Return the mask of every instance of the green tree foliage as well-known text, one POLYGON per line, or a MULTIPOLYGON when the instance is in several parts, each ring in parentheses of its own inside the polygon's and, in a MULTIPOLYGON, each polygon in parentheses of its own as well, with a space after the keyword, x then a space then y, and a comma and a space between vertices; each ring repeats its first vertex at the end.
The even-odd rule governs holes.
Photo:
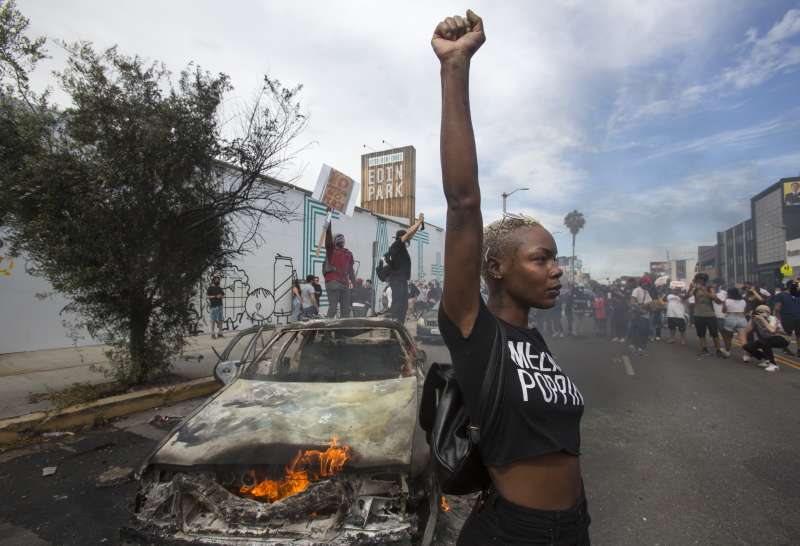
POLYGON ((175 81, 164 66, 121 54, 115 47, 98 54, 89 43, 68 45, 68 66, 57 78, 73 104, 62 111, 48 110, 52 122, 37 136, 41 145, 31 146, 13 171, 8 169, 0 180, 0 197, 7 206, 3 223, 15 252, 24 252, 38 270, 59 291, 70 297, 91 334, 112 345, 111 359, 116 380, 137 385, 168 369, 172 358, 181 351, 196 315, 193 304, 200 279, 213 267, 259 244, 258 226, 266 215, 287 221, 294 213, 284 203, 282 191, 269 177, 282 168, 289 157, 290 144, 306 123, 297 99, 300 87, 289 89, 266 77, 259 95, 242 118, 241 131, 233 138, 223 138, 218 111, 231 86, 228 76, 210 74, 191 64, 175 81))

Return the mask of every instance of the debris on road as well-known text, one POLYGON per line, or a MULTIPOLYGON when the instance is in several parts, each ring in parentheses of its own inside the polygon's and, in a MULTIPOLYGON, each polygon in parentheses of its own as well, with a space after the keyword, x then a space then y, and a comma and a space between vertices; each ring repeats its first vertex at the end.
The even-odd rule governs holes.
POLYGON ((68 499, 68 495, 63 495, 57 494, 52 496, 53 500, 58 501, 66 500, 68 499))
POLYGON ((184 418, 180 416, 169 416, 155 415, 150 422, 151 425, 157 428, 164 429, 170 429, 180 422, 184 418))
POLYGON ((112 487, 130 481, 132 475, 133 469, 129 467, 123 467, 113 466, 98 476, 95 484, 99 487, 112 487))
POLYGON ((68 436, 75 436, 74 432, 64 431, 57 431, 55 432, 46 432, 41 435, 45 438, 56 438, 68 436))
POLYGON ((42 476, 45 477, 50 476, 56 474, 57 468, 56 466, 47 466, 49 467, 44 467, 42 470, 42 476))

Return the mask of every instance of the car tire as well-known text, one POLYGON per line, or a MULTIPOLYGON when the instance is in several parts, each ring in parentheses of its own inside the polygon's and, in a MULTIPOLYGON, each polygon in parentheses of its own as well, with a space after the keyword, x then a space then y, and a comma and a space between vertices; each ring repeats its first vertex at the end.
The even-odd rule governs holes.
POLYGON ((413 542, 414 546, 433 546, 434 540, 438 526, 440 511, 440 501, 442 494, 441 488, 436 477, 435 473, 432 468, 428 473, 427 478, 429 493, 425 502, 421 502, 419 507, 420 527, 418 535, 413 542))

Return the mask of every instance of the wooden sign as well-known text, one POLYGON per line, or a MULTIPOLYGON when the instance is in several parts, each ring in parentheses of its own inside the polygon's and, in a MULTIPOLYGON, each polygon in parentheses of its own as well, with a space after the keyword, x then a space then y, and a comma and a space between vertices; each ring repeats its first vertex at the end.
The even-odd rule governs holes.
POLYGON ((355 208, 356 197, 358 194, 358 183, 351 178, 337 170, 327 165, 323 164, 318 179, 317 184, 312 196, 316 200, 320 201, 330 209, 352 216, 355 208))
POLYGON ((412 145, 378 152, 362 155, 361 206, 366 209, 376 213, 405 219, 412 225, 415 220, 415 149, 412 145))

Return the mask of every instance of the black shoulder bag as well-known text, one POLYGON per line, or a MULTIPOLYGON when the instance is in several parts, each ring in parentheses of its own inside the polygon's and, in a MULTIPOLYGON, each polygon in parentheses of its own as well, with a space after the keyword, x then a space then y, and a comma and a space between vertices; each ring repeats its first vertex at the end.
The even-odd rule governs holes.
POLYGON ((502 398, 503 378, 502 369, 504 365, 506 339, 505 332, 498 322, 495 337, 482 384, 476 419, 477 424, 471 421, 452 367, 444 371, 440 365, 434 364, 426 377, 420 413, 420 424, 427 432, 435 471, 443 493, 461 495, 488 489, 491 483, 488 471, 479 454, 478 444, 494 426, 502 398))

